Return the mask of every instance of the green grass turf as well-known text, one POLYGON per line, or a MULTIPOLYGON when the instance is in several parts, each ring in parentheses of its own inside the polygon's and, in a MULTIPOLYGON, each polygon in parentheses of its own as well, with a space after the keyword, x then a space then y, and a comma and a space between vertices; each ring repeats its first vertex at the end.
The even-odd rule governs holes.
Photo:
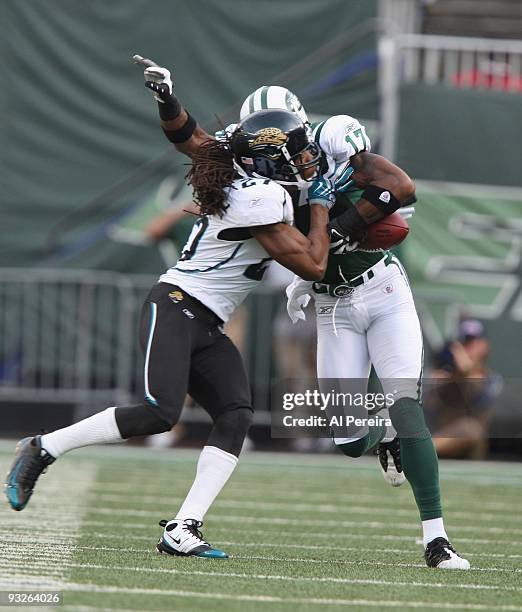
MULTIPOLYGON (((153 553, 154 545, 162 530, 156 522, 173 516, 192 481, 198 453, 187 451, 158 451, 121 447, 80 450, 59 460, 40 481, 29 506, 19 514, 8 509, 5 503, 0 510, 0 589, 63 590, 65 604, 60 610, 113 609, 203 611, 305 611, 347 608, 355 610, 419 609, 476 610, 522 610, 522 470, 515 464, 442 462, 441 475, 446 525, 454 544, 472 563, 470 572, 431 570, 424 566, 417 513, 408 484, 396 490, 385 484, 373 458, 350 460, 341 456, 247 454, 206 518, 204 536, 232 556, 228 561, 177 558, 153 553)), ((11 459, 13 443, 1 443, 0 468, 5 473, 11 459)))

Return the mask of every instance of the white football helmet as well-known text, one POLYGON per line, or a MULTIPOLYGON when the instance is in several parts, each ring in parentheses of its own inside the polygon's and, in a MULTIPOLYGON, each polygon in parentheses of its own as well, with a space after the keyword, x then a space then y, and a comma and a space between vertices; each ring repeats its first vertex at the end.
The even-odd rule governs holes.
POLYGON ((280 86, 272 85, 270 86, 262 86, 257 89, 248 96, 243 103, 240 112, 240 119, 241 121, 247 116, 259 110, 274 109, 281 109, 290 111, 298 115, 307 128, 309 124, 307 115, 301 103, 296 95, 286 88, 280 86))

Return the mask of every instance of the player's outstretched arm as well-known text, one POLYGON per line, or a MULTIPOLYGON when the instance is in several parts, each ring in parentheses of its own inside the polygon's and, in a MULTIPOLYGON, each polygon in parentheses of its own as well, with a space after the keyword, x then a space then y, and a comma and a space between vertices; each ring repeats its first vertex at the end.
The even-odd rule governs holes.
POLYGON ((404 205, 409 204, 415 201, 415 184, 405 172, 390 161, 379 155, 367 152, 362 152, 353 156, 351 162, 355 170, 351 177, 357 186, 364 189, 361 198, 356 204, 341 215, 335 218, 329 225, 329 229, 335 234, 345 236, 355 236, 364 231, 367 226, 391 214, 404 205))
POLYGON ((134 54, 133 58, 134 62, 144 67, 145 86, 153 93, 158 105, 162 129, 167 137, 175 146, 177 150, 189 156, 204 142, 214 138, 200 127, 195 120, 181 104, 178 98, 173 92, 173 86, 170 71, 159 66, 151 60, 134 54))
POLYGON ((328 221, 328 209, 323 205, 314 203, 311 207, 311 225, 309 233, 306 237, 296 228, 284 223, 279 223, 251 228, 252 235, 259 241, 270 256, 284 266, 305 280, 318 281, 322 279, 326 270, 330 241, 326 228, 328 221))

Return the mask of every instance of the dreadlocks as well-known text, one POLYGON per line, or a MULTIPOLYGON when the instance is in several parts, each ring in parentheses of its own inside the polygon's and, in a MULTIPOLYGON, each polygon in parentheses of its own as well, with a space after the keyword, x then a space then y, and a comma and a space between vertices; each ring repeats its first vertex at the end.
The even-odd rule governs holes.
POLYGON ((187 174, 187 178, 194 189, 194 200, 200 209, 202 215, 211 214, 217 214, 221 217, 226 209, 225 201, 226 197, 225 189, 231 185, 236 176, 236 172, 234 168, 232 153, 225 143, 211 138, 200 145, 192 158, 192 166, 187 174))

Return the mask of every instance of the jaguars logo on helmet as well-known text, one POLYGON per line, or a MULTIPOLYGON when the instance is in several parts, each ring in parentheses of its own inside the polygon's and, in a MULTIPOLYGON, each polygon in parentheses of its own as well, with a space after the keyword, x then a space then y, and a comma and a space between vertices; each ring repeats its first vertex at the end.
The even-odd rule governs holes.
POLYGON ((278 128, 265 128, 260 130, 259 134, 253 142, 251 147, 257 147, 266 144, 272 144, 278 146, 282 145, 287 142, 288 136, 278 128))

